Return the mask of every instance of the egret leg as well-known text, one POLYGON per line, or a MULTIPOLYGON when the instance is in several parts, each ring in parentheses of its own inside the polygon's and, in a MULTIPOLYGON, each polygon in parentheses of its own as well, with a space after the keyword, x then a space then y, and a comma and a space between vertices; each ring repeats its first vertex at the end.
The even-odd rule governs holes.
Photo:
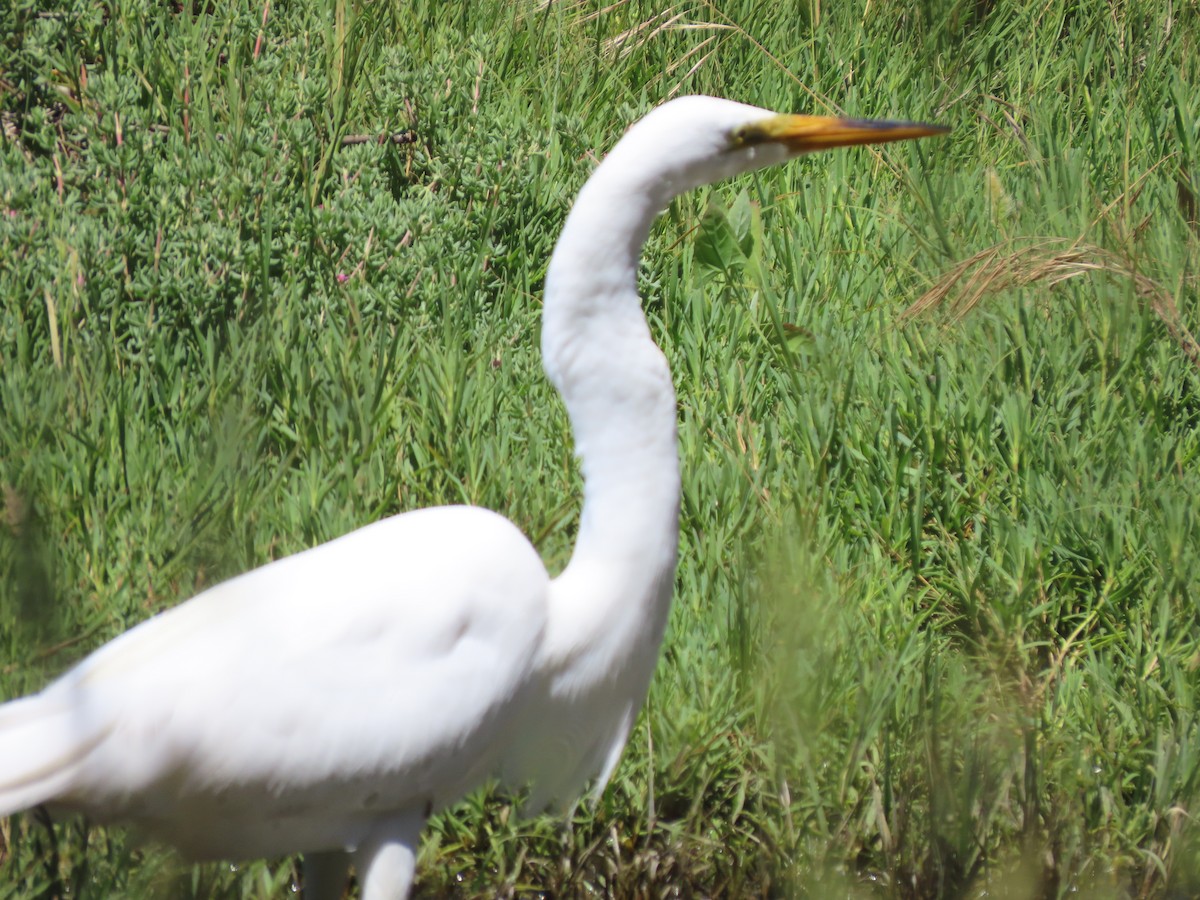
POLYGON ((350 858, 347 853, 340 851, 326 851, 315 853, 304 853, 302 866, 304 890, 303 894, 304 900, 341 900, 347 886, 350 858))
POLYGON ((361 889, 361 900, 407 900, 415 876, 416 856, 425 816, 421 811, 404 814, 379 825, 368 839, 360 845, 353 857, 361 889))

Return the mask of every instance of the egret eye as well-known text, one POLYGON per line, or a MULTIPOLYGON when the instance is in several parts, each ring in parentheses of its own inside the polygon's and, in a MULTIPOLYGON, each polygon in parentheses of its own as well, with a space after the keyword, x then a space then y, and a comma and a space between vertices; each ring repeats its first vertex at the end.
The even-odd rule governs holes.
POLYGON ((730 137, 731 148, 739 148, 752 145, 761 142, 761 132, 758 132, 749 125, 743 124, 732 130, 730 137))
POLYGON ((768 140, 768 135, 763 128, 756 124, 742 124, 732 130, 730 137, 731 149, 738 149, 758 145, 768 140))

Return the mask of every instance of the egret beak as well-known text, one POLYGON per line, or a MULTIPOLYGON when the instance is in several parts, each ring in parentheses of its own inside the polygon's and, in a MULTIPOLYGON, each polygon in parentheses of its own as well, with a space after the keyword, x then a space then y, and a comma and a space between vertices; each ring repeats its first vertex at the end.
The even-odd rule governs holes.
POLYGON ((738 136, 744 144, 768 142, 781 143, 796 153, 806 153, 844 146, 880 143, 944 134, 951 129, 942 126, 902 121, 848 119, 835 117, 804 115, 778 115, 748 127, 738 136))

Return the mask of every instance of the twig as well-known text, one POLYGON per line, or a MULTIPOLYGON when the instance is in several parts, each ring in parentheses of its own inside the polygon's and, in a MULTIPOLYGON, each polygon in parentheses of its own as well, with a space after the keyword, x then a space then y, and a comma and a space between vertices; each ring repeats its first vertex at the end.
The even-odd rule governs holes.
POLYGON ((417 137, 415 132, 410 130, 388 134, 371 135, 367 134, 346 135, 341 140, 341 146, 347 146, 370 143, 375 143, 379 144, 390 143, 399 145, 416 143, 417 137))
MULTIPOLYGON (((417 136, 414 130, 407 130, 398 132, 377 134, 355 134, 343 136, 340 141, 340 146, 351 146, 371 143, 382 144, 388 143, 400 145, 417 143, 417 136)), ((148 130, 164 135, 170 134, 170 129, 167 125, 153 124, 148 126, 148 130)), ((218 132, 215 136, 218 141, 226 141, 226 136, 218 132)))
MULTIPOLYGON (((382 145, 388 143, 396 145, 416 144, 417 140, 417 134, 413 129, 398 132, 375 134, 358 134, 346 135, 339 141, 342 147, 373 143, 382 145)), ((145 126, 147 131, 165 137, 170 134, 172 129, 167 125, 155 123, 145 126)), ((118 130, 118 146, 124 142, 124 130, 119 121, 118 114, 114 114, 118 130)), ((15 134, 10 135, 6 133, 10 121, 6 118, 4 122, 6 129, 5 137, 11 140, 16 140, 19 135, 15 134)), ((223 133, 216 133, 215 138, 223 143, 227 138, 223 133)), ((188 130, 185 122, 185 138, 188 130)))
MULTIPOLYGON (((29 661, 43 661, 61 652, 89 639, 101 630, 101 625, 95 625, 84 633, 72 636, 51 646, 42 648, 32 654, 29 661)), ((17 661, 0 668, 0 673, 7 675, 19 670, 29 663, 17 661)))

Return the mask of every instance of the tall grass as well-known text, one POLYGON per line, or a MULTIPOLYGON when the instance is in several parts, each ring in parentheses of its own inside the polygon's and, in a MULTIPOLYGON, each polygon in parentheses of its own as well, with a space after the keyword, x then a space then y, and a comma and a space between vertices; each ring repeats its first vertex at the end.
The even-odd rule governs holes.
MULTIPOLYGON (((517 821, 506 798, 478 795, 435 821, 421 853, 420 890, 429 896, 1184 896, 1200 890, 1193 812, 1200 775, 1196 666, 1200 660, 1200 419, 1197 332, 1200 11, 1194 3, 674 4, 356 2, 195 4, 12 0, 0 15, 0 696, 34 690, 102 641, 218 580, 398 511, 438 503, 478 502, 507 514, 535 540, 553 571, 568 558, 580 495, 566 419, 540 373, 536 339, 543 268, 566 209, 594 162, 638 113, 678 92, 710 92, 773 108, 926 119, 955 126, 948 140, 824 155, 680 199, 654 229, 641 276, 647 310, 678 381, 683 466, 682 555, 670 632, 649 701, 611 788, 564 830, 553 820, 517 821)), ((45 823, 33 813, 0 824, 0 897, 287 897, 298 877, 291 859, 195 868, 116 829, 45 823)))

